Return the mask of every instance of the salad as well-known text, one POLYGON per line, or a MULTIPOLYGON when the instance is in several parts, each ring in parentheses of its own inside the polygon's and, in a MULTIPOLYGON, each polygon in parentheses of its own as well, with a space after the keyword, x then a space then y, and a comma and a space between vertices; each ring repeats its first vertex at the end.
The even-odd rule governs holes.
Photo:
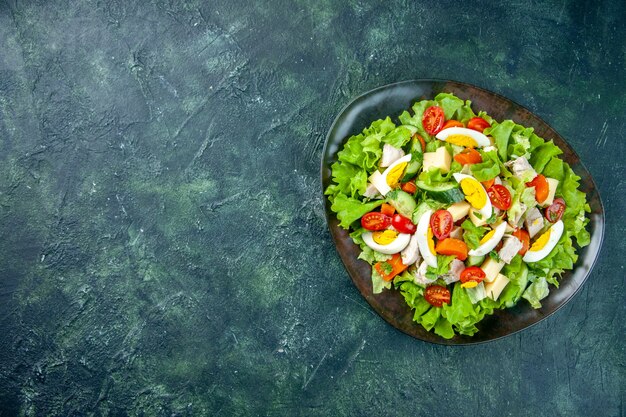
POLYGON ((497 309, 509 308, 526 301, 534 308, 541 308, 541 302, 549 293, 551 285, 558 288, 561 274, 574 266, 577 259, 576 247, 588 246, 591 237, 585 227, 589 221, 585 214, 590 211, 585 194, 578 189, 580 177, 558 156, 563 153, 557 145, 536 135, 532 128, 522 126, 510 120, 496 121, 483 111, 475 114, 469 100, 464 101, 450 93, 440 93, 434 99, 415 102, 411 109, 400 114, 396 123, 389 117, 375 121, 359 134, 348 138, 331 169, 333 182, 324 190, 342 228, 350 230, 350 237, 362 249, 359 258, 370 264, 373 294, 388 290, 399 290, 409 307, 414 310, 413 320, 447 340, 458 334, 472 336, 478 331, 476 324, 497 309))

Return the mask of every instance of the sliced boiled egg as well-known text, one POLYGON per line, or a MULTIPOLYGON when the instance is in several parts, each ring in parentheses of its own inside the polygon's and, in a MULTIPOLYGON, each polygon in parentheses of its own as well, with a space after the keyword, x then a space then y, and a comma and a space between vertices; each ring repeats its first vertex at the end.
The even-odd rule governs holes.
POLYGON ((432 210, 428 210, 420 217, 415 234, 418 244, 419 250, 425 262, 431 267, 436 268, 437 266, 437 259, 433 237, 433 233, 430 224, 430 219, 432 214, 432 210))
POLYGON ((482 256, 486 255, 494 249, 502 239, 504 235, 507 226, 507 222, 502 222, 494 229, 489 232, 480 240, 478 248, 470 250, 468 253, 471 256, 482 256))
POLYGON ((482 217, 482 219, 487 220, 492 214, 493 209, 492 208, 491 202, 484 187, 480 182, 470 175, 458 173, 454 173, 453 176, 460 185, 465 198, 474 210, 479 212, 482 217))
POLYGON ((397 187, 401 179, 404 175, 406 168, 411 160, 412 155, 408 154, 394 162, 381 173, 383 174, 375 174, 379 171, 375 171, 369 178, 370 182, 374 185, 381 195, 385 196, 388 192, 397 187))
POLYGON ((362 235, 363 240, 367 246, 374 250, 384 254, 393 254, 401 252, 409 243, 411 235, 397 232, 398 231, 386 229, 388 230, 372 232, 364 232, 362 235))
POLYGON ((523 262, 537 262, 549 255, 556 245, 563 234, 564 226, 562 220, 560 220, 554 224, 533 243, 523 258, 523 262))
POLYGON ((472 148, 490 146, 491 144, 488 138, 482 133, 475 130, 461 127, 451 127, 440 131, 436 136, 437 139, 456 145, 472 148))

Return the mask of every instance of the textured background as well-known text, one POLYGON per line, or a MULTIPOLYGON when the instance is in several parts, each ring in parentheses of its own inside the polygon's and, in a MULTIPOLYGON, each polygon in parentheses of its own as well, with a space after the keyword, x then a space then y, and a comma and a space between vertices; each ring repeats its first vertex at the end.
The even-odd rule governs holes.
POLYGON ((499 5, 468 2, 353 1, 143 1, 0 1, 0 406, 0 415, 147 415, 439 415, 444 416, 509 415, 623 416, 626 374, 624 282, 625 140, 626 9, 623 1, 502 1, 499 5), (582 290, 563 310, 526 331, 490 344, 453 348, 426 344, 403 335, 374 314, 353 286, 333 246, 325 224, 320 196, 319 163, 325 134, 337 112, 356 94, 398 80, 435 77, 469 82, 500 93, 524 105, 548 122, 570 142, 597 181, 607 214, 607 232, 601 259, 582 290))

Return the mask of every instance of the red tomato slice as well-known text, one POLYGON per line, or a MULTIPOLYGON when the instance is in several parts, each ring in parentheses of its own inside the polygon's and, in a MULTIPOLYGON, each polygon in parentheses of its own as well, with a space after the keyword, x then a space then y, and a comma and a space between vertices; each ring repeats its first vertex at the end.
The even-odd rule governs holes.
POLYGON ((485 272, 480 268, 476 266, 471 266, 463 270, 460 275, 460 279, 461 283, 466 283, 470 281, 475 281, 473 282, 479 283, 484 280, 486 276, 485 272))
POLYGON ((530 238, 529 234, 526 230, 522 229, 518 229, 513 232, 512 235, 517 238, 521 241, 523 245, 522 247, 518 252, 519 255, 525 255, 528 250, 530 246, 530 238))
POLYGON ((471 129, 478 131, 482 133, 486 128, 490 127, 490 124, 484 119, 480 117, 475 117, 471 119, 470 119, 467 126, 470 130, 471 129))
POLYGON ((386 215, 379 212, 370 212, 361 217, 361 225, 366 229, 372 231, 376 231, 383 230, 387 228, 391 225, 392 221, 391 217, 386 215))
POLYGON ((401 185, 401 189, 406 192, 410 194, 414 194, 417 190, 417 187, 414 181, 412 179, 411 181, 404 183, 401 185))
POLYGON ((466 148, 458 154, 454 156, 454 160, 458 162, 462 165, 470 164, 474 164, 482 162, 482 158, 479 152, 471 148, 466 148))
POLYGON ((546 208, 545 212, 545 216, 548 221, 552 223, 556 223, 559 219, 560 220, 566 208, 566 202, 561 198, 556 198, 550 206, 546 208))
POLYGON ((538 174, 531 182, 526 183, 526 187, 535 187, 536 197, 536 201, 539 203, 543 203, 547 197, 549 192, 549 185, 546 179, 542 174, 538 174))
POLYGON ((492 204, 496 207, 501 210, 508 210, 511 205, 511 195, 509 191, 505 186, 498 184, 494 184, 486 191, 489 197, 492 204))
POLYGON ((463 123, 459 121, 451 119, 452 120, 447 120, 444 124, 441 130, 442 130, 453 127, 464 127, 463 123))
POLYGON ((430 225, 434 235, 438 240, 448 238, 453 227, 454 223, 451 213, 446 210, 438 210, 432 214, 430 221, 430 225))
POLYGON ((444 112, 442 108, 438 106, 431 106, 425 110, 422 119, 422 124, 426 132, 430 135, 436 135, 440 131, 441 131, 445 120, 445 116, 444 112))
POLYGON ((430 285, 425 289, 424 293, 424 297, 428 303, 435 307, 441 307, 445 303, 450 305, 451 295, 450 291, 446 288, 442 286, 438 285, 430 285))
POLYGON ((411 220, 397 213, 392 217, 391 225, 399 232, 407 234, 414 234, 417 228, 412 222, 411 220))

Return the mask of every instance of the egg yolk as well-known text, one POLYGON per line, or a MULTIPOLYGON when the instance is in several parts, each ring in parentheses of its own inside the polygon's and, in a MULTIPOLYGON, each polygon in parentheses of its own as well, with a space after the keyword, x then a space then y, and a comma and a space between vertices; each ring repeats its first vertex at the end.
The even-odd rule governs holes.
POLYGON ((381 245, 387 245, 391 243, 397 238, 398 234, 398 232, 391 230, 385 230, 383 231, 378 231, 373 233, 372 236, 373 240, 377 243, 381 245))
POLYGON ((405 169, 408 164, 406 161, 397 165, 391 169, 388 173, 386 177, 386 181, 388 185, 392 188, 396 187, 404 173, 405 169))
POLYGON ((478 284, 478 282, 474 281, 468 281, 466 282, 461 284, 461 287, 466 288, 473 288, 477 286, 478 284))
POLYGON ((446 138, 446 142, 456 145, 465 147, 474 148, 478 145, 474 139, 469 136, 461 134, 452 134, 446 138))
POLYGON ((530 251, 534 251, 532 252, 538 251, 544 248, 548 242, 550 237, 551 231, 552 230, 548 230, 537 239, 533 244, 530 249, 530 251))
POLYGON ((482 245, 491 239, 495 233, 495 229, 489 232, 480 240, 479 245, 482 245))
POLYGON ((471 206, 477 209, 480 209, 485 206, 487 199, 487 195, 482 185, 477 181, 473 179, 469 178, 464 178, 460 183, 463 192, 465 196, 465 199, 469 202, 471 206))
POLYGON ((427 241, 430 252, 434 255, 436 255, 432 229, 429 226, 427 233, 427 241))

